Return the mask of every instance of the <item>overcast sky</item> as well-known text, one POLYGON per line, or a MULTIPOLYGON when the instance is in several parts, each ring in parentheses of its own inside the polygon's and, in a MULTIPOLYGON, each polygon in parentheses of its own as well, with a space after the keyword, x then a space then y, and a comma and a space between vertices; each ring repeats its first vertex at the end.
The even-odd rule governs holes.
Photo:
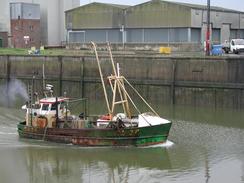
MULTIPOLYGON (((217 6, 232 9, 242 11, 244 12, 244 0, 211 0, 211 4, 214 6, 217 6)), ((111 3, 116 4, 120 4, 133 5, 138 4, 149 1, 150 0, 80 0, 81 4, 82 5, 87 4, 93 2, 111 3)), ((169 1, 178 2, 182 2, 196 4, 201 4, 205 5, 207 4, 207 0, 167 0, 169 1)))

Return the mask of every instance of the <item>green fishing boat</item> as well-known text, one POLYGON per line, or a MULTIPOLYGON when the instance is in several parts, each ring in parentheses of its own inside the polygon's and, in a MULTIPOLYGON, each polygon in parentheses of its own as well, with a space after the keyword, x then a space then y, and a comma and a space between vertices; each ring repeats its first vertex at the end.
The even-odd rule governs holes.
POLYGON ((85 114, 75 116, 68 107, 67 103, 71 102, 71 99, 66 97, 57 97, 53 96, 53 85, 46 85, 45 90, 45 97, 39 100, 37 96, 35 101, 31 100, 21 108, 27 111, 26 112, 25 121, 18 123, 18 132, 20 137, 23 138, 35 139, 84 146, 145 146, 158 144, 166 142, 167 140, 172 123, 168 120, 161 117, 156 112, 120 72, 119 63, 115 64, 109 44, 108 45, 108 52, 110 56, 110 60, 112 67, 112 72, 108 79, 112 93, 112 97, 110 100, 108 97, 101 69, 100 62, 95 44, 92 43, 97 62, 107 109, 107 114, 94 117, 89 116, 85 114), (150 110, 149 112, 141 112, 132 99, 126 89, 127 86, 138 95, 143 102, 147 105, 150 110), (115 113, 117 106, 121 106, 122 111, 119 113, 115 113), (132 114, 131 107, 139 114, 132 114))

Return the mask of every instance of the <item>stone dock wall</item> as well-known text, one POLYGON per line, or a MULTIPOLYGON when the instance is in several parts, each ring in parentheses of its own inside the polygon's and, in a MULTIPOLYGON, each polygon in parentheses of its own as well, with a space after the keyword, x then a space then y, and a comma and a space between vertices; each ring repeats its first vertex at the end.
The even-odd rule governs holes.
MULTIPOLYGON (((115 55, 114 60, 120 63, 121 72, 140 92, 150 103, 186 105, 212 107, 219 108, 227 108, 244 109, 244 57, 173 57, 138 56, 132 55, 127 56, 119 55, 115 55)), ((35 75, 35 89, 40 91, 42 87, 42 70, 44 63, 46 82, 54 85, 56 90, 55 92, 60 95, 67 91, 67 96, 81 97, 85 97, 91 100, 103 99, 103 96, 97 64, 94 56, 71 57, 59 56, 0 56, 0 84, 8 84, 13 79, 19 79, 27 85, 32 82, 35 75)), ((104 56, 100 59, 104 76, 111 74, 111 65, 108 57, 104 56)))

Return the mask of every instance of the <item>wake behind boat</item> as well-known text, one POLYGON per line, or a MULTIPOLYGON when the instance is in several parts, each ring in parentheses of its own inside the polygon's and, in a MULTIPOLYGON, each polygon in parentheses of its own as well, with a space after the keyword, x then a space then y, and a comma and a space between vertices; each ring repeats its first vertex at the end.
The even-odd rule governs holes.
POLYGON ((85 146, 144 146, 158 144, 166 142, 172 123, 169 121, 160 117, 156 112, 120 72, 119 63, 115 64, 113 58, 109 44, 108 46, 108 50, 112 67, 112 74, 107 77, 109 82, 112 93, 112 98, 109 100, 105 86, 99 58, 96 48, 96 44, 92 43, 97 62, 107 109, 107 114, 94 117, 89 116, 85 113, 81 113, 80 115, 73 115, 67 104, 73 100, 66 97, 54 97, 52 84, 45 87, 45 97, 39 100, 37 95, 31 94, 30 101, 25 105, 22 108, 26 110, 25 121, 18 124, 18 132, 20 137, 50 141, 85 146), (126 89, 128 85, 141 99, 148 107, 151 111, 142 113, 132 99, 126 89), (121 113, 115 113, 116 106, 121 106, 122 110, 121 113), (136 115, 132 114, 131 107, 133 107, 138 114, 136 115))

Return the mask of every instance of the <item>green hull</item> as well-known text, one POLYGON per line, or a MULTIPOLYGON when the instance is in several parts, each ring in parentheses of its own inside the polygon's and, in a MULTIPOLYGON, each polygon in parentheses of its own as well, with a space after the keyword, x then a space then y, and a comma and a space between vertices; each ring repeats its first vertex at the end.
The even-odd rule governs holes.
POLYGON ((57 128, 43 128, 26 126, 24 121, 18 124, 18 132, 20 137, 50 141, 54 142, 71 144, 83 146, 144 146, 158 144, 166 142, 171 127, 171 123, 164 124, 152 126, 137 128, 110 129, 87 128, 81 129, 57 128))

